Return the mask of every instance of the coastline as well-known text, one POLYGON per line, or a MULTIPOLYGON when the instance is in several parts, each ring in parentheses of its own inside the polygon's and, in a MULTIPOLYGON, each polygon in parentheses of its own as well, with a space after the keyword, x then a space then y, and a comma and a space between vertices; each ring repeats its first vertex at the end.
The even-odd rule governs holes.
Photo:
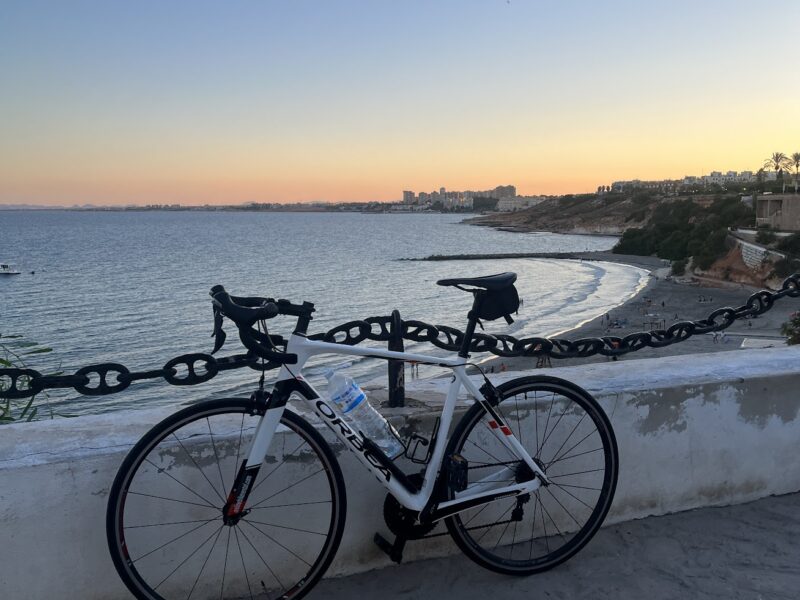
MULTIPOLYGON (((617 255, 607 252, 582 253, 582 260, 600 260, 639 267, 650 271, 647 283, 635 294, 607 312, 576 327, 568 328, 553 337, 571 340, 609 336, 622 337, 637 332, 666 328, 676 322, 706 318, 712 311, 725 306, 737 307, 745 303, 748 297, 761 288, 738 284, 667 278, 669 271, 663 260, 652 257, 617 255)), ((771 310, 757 318, 736 322, 726 330, 724 337, 707 334, 693 336, 689 339, 664 348, 646 348, 616 358, 622 360, 739 350, 746 339, 755 340, 747 343, 785 345, 785 340, 779 329, 799 307, 794 303, 784 301, 776 304, 771 310)), ((505 370, 514 371, 526 371, 608 361, 613 359, 600 355, 586 358, 550 359, 549 364, 534 357, 505 358, 489 355, 479 363, 489 373, 505 370)))

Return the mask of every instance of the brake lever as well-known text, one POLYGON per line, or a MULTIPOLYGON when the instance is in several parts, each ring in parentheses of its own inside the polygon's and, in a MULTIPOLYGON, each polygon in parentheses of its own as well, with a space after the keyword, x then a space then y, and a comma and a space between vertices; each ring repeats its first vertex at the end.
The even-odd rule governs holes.
POLYGON ((227 336, 222 327, 223 321, 223 316, 218 307, 215 304, 213 308, 214 316, 214 327, 212 335, 215 339, 214 343, 214 347, 211 354, 214 354, 221 349, 225 342, 227 336))

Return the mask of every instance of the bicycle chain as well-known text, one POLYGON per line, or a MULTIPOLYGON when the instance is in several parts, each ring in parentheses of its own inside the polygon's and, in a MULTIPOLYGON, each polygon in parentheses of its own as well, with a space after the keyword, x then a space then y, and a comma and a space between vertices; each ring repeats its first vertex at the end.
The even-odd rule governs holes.
MULTIPOLYGON (((786 297, 800 297, 800 272, 787 277, 778 292, 762 290, 751 295, 745 304, 737 308, 724 307, 713 310, 706 319, 677 322, 668 328, 633 333, 623 337, 610 336, 572 340, 557 338, 553 339, 540 337, 516 338, 511 335, 475 333, 469 351, 477 353, 488 352, 503 357, 531 357, 548 356, 558 359, 591 357, 595 355, 618 356, 647 347, 660 348, 684 341, 695 335, 725 330, 737 320, 763 314, 772 308, 776 300, 786 297)), ((173 358, 160 369, 134 373, 119 363, 102 363, 81 368, 72 375, 44 375, 32 368, 0 368, 0 378, 8 378, 5 390, 0 391, 0 398, 13 400, 33 397, 45 389, 72 388, 83 395, 96 396, 121 392, 137 381, 163 378, 168 384, 182 386, 195 385, 208 381, 221 372, 247 367, 261 371, 279 368, 279 363, 265 362, 251 353, 218 358, 206 353, 189 353, 173 358), (109 381, 110 374, 116 374, 116 381, 109 381)), ((394 335, 390 328, 392 316, 380 316, 347 322, 325 332, 308 336, 309 339, 355 346, 364 341, 389 341, 394 335)), ((403 340, 430 343, 443 350, 458 351, 465 332, 445 325, 433 325, 417 320, 401 321, 403 340)))

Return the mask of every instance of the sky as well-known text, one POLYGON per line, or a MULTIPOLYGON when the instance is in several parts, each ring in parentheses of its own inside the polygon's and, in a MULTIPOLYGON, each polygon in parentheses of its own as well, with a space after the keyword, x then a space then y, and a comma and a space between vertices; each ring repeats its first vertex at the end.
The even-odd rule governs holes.
POLYGON ((398 200, 404 190, 480 190, 513 183, 521 195, 588 192, 615 180, 675 178, 718 170, 757 170, 773 151, 800 152, 800 79, 797 75, 796 23, 800 21, 800 1, 695 1, 402 0, 164 1, 1 0, 0 5, 0 203, 71 204, 215 203, 398 200))

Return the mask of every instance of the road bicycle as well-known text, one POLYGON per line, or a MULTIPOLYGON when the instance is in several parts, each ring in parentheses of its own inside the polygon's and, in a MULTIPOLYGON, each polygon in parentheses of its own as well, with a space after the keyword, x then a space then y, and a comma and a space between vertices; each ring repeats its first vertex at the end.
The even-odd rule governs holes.
POLYGON ((550 376, 526 376, 493 386, 484 374, 480 389, 467 374, 471 341, 481 320, 509 317, 519 304, 512 272, 492 276, 443 280, 436 283, 472 292, 474 299, 457 357, 439 357, 320 341, 306 335, 315 305, 274 299, 230 296, 221 285, 212 288, 217 351, 224 341, 223 317, 237 325, 240 340, 254 355, 281 366, 272 391, 265 391, 263 371, 257 390, 249 397, 206 401, 182 409, 152 428, 127 455, 113 483, 107 509, 107 537, 115 567, 130 591, 139 599, 160 600, 203 598, 287 599, 304 597, 325 573, 336 553, 344 530, 347 503, 345 484, 335 452, 317 428, 303 415, 314 415, 332 431, 336 449, 348 448, 388 491, 382 513, 394 542, 377 533, 374 542, 399 563, 406 541, 427 537, 441 522, 460 549, 480 566, 509 575, 529 575, 549 569, 574 556, 599 529, 612 503, 618 475, 618 452, 611 424, 596 400, 576 384, 550 376), (437 365, 452 371, 453 377, 438 419, 428 438, 418 432, 404 437, 404 458, 390 460, 374 440, 368 439, 302 376, 308 358, 323 354, 369 357, 437 365), (266 321, 281 314, 298 318, 288 341, 267 331, 266 321), (462 387, 474 403, 453 423, 462 387))

